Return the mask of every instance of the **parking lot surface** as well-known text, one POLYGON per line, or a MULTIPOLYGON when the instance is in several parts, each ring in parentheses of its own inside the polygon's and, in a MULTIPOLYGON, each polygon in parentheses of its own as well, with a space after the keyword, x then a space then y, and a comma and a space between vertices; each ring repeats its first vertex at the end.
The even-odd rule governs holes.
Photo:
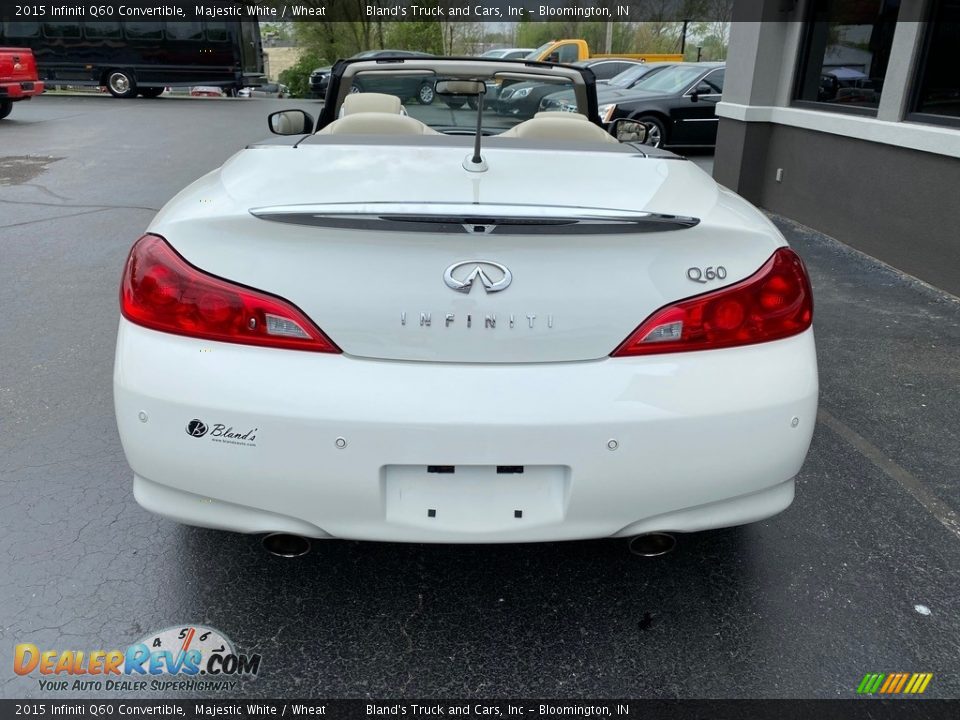
POLYGON ((803 227, 774 218, 812 271, 821 380, 821 415, 794 504, 783 514, 757 525, 681 537, 674 553, 652 561, 633 557, 621 540, 509 546, 435 546, 327 541, 299 560, 280 560, 264 553, 257 537, 181 527, 138 508, 112 414, 111 375, 118 313, 117 286, 126 252, 159 207, 189 182, 217 166, 237 149, 266 135, 267 112, 294 105, 317 111, 315 103, 266 100, 114 100, 109 98, 44 97, 17 106, 0 128, 0 571, 0 692, 5 697, 45 696, 36 679, 11 673, 15 643, 79 650, 122 648, 150 631, 193 622, 216 627, 232 638, 242 652, 262 654, 261 674, 230 693, 266 697, 851 697, 866 672, 933 672, 927 696, 960 696, 960 483, 960 402, 960 305, 952 298, 803 227))

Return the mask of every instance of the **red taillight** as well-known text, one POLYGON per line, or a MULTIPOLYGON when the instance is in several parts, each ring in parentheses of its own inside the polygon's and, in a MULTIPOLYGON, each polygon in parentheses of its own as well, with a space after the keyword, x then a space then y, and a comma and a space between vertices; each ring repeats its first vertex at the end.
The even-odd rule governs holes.
POLYGON ((716 349, 752 344, 785 338, 802 332, 811 326, 813 310, 811 287, 802 260, 790 248, 779 248, 754 275, 734 285, 661 308, 645 321, 611 354, 615 357, 716 349))
POLYGON ((130 251, 122 277, 120 297, 122 315, 131 322, 160 331, 217 341, 339 354, 339 349, 297 308, 285 300, 208 275, 189 264, 160 236, 148 234, 139 239, 130 251))

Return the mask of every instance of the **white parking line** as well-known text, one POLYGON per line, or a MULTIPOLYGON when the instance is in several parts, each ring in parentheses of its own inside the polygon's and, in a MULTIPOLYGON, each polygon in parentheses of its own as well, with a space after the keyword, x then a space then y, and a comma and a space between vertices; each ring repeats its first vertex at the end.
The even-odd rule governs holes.
POLYGON ((818 412, 818 420, 827 426, 858 451, 883 473, 897 482, 945 527, 960 540, 960 516, 944 502, 928 490, 918 478, 885 455, 882 450, 852 429, 829 412, 821 408, 818 412))

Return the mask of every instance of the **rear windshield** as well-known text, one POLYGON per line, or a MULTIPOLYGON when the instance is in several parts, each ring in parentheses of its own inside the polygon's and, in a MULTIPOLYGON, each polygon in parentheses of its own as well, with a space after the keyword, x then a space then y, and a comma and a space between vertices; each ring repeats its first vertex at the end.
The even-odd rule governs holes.
MULTIPOLYGON (((351 92, 378 93, 393 95, 399 99, 406 113, 439 131, 448 133, 475 132, 481 100, 478 96, 454 95, 440 95, 436 90, 437 81, 445 79, 439 75, 393 71, 388 73, 358 73, 352 83, 351 92)), ((482 128, 485 133, 496 134, 533 117, 538 111, 558 109, 548 97, 560 92, 572 90, 573 84, 568 80, 545 82, 541 78, 525 80, 499 78, 492 75, 483 79, 486 90, 482 98, 482 128)), ((569 99, 562 109, 574 112, 578 110, 573 92, 565 92, 569 99)))

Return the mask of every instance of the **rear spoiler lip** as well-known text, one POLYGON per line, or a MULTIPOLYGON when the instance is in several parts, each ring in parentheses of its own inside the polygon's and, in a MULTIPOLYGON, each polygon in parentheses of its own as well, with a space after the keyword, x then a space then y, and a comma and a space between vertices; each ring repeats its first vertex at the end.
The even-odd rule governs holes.
POLYGON ((249 209, 252 215, 263 220, 308 226, 380 231, 503 234, 616 234, 672 231, 692 228, 699 224, 699 218, 654 212, 588 207, 497 203, 363 202, 274 206, 249 209))

